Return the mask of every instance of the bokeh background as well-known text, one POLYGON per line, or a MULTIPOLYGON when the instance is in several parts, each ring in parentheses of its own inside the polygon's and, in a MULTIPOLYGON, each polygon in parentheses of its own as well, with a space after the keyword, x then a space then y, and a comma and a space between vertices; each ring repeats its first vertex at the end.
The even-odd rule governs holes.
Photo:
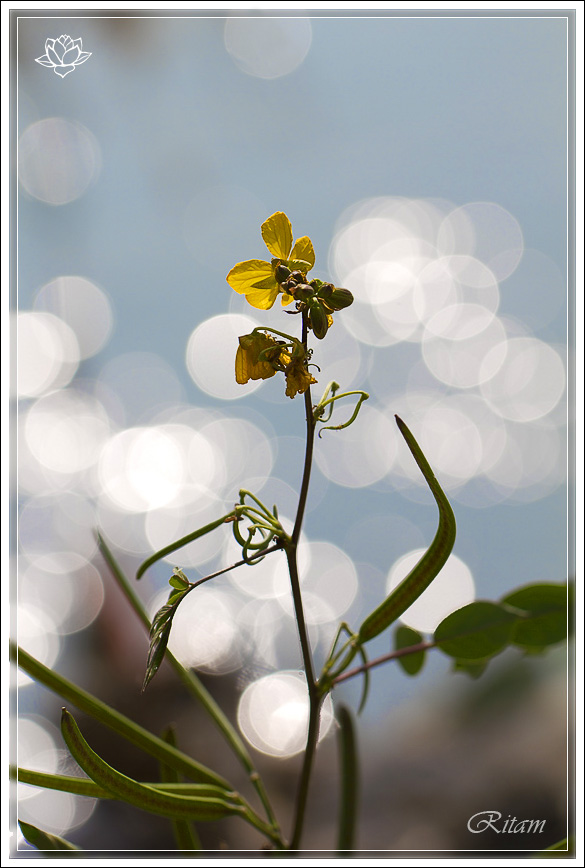
MULTIPOLYGON (((318 257, 314 275, 351 289, 356 300, 314 349, 316 396, 333 377, 346 389, 366 389, 370 395, 353 427, 319 439, 301 556, 308 622, 317 660, 322 660, 340 619, 356 627, 432 540, 437 510, 394 424, 396 412, 411 426, 454 505, 458 523, 457 548, 423 605, 403 620, 430 633, 445 614, 475 598, 495 599, 519 585, 567 578, 567 440, 568 230, 567 141, 570 32, 566 14, 482 14, 222 13, 211 11, 168 16, 136 12, 20 16, 13 21, 18 132, 18 293, 13 309, 18 332, 18 640, 30 653, 158 733, 174 721, 180 745, 244 788, 237 765, 166 666, 141 696, 148 638, 117 590, 95 546, 97 526, 130 577, 147 555, 229 510, 244 485, 292 520, 302 468, 304 421, 302 400, 285 398, 282 377, 238 387, 232 374, 237 338, 259 323, 294 332, 298 323, 277 305, 264 316, 229 288, 224 277, 237 260, 267 257, 259 225, 277 209, 289 214, 295 236, 310 235, 318 257), (35 61, 61 33, 80 39, 91 56, 64 78, 35 61)), ((366 851, 501 851, 501 839, 468 833, 467 819, 481 809, 547 821, 547 845, 567 834, 567 673, 565 648, 537 660, 506 652, 479 681, 451 673, 448 658, 431 654, 417 680, 392 665, 374 670, 370 699, 358 725, 363 767, 360 848, 366 851)), ((304 700, 299 651, 283 562, 278 554, 255 567, 237 570, 194 592, 177 617, 171 647, 185 663, 194 666, 248 741, 287 827, 298 773, 304 700)), ((170 825, 125 807, 19 786, 19 816, 91 850, 166 851, 173 847, 170 825)), ((60 700, 22 675, 18 676, 18 762, 25 767, 72 773, 58 730, 60 700)), ((172 566, 180 565, 192 580, 232 563, 238 553, 229 533, 220 530, 154 566, 136 587, 151 613, 165 600, 172 566)), ((336 746, 331 725, 320 746, 305 847, 325 851, 333 848, 337 803, 336 746)), ((88 739, 111 763, 145 781, 157 774, 150 762, 81 714, 88 739)), ((208 849, 255 850, 262 841, 235 820, 201 830, 208 849)), ((511 835, 504 849, 534 851, 542 842, 511 835)), ((356 707, 360 685, 350 681, 333 696, 356 707)), ((391 650, 385 635, 372 642, 371 657, 391 650)))

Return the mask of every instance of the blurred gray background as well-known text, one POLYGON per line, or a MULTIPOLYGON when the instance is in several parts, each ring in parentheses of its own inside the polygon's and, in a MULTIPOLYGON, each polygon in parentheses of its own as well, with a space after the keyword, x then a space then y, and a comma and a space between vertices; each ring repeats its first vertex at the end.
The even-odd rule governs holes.
MULTIPOLYGON (((167 670, 140 696, 148 640, 115 589, 95 546, 93 528, 98 525, 130 577, 150 553, 228 510, 243 483, 292 520, 302 468, 303 400, 285 398, 282 377, 240 388, 232 378, 237 336, 264 322, 295 335, 298 323, 277 305, 265 317, 229 288, 224 277, 238 260, 268 257, 259 226, 274 211, 287 212, 296 237, 309 234, 318 255, 314 275, 351 289, 357 301, 314 348, 318 397, 330 379, 371 394, 354 426, 319 439, 305 531, 307 607, 316 658, 322 660, 339 619, 356 629, 401 571, 399 559, 430 544, 437 512, 393 423, 398 412, 418 437, 455 507, 459 537, 437 598, 410 624, 429 633, 443 616, 474 597, 496 599, 519 585, 567 578, 567 437, 568 229, 567 139, 570 32, 564 14, 400 14, 305 13, 240 13, 20 15, 13 23, 18 71, 14 95, 18 124, 17 300, 19 404, 19 641, 34 655, 157 732, 173 717, 182 747, 237 781, 238 769, 167 670), (63 77, 41 63, 46 41, 67 34, 92 55, 63 77)), ((500 850, 501 841, 468 834, 467 818, 480 809, 547 820, 547 845, 566 834, 566 653, 561 647, 540 661, 505 653, 478 682, 449 674, 448 658, 431 654, 419 679, 410 679, 394 665, 373 670, 370 701, 359 722, 363 766, 361 848, 368 851, 500 850)), ((197 669, 246 736, 241 697, 262 678, 300 669, 300 657, 282 564, 269 562, 208 584, 176 632, 176 653, 197 669)), ((88 849, 165 851, 173 847, 169 824, 117 806, 43 795, 24 787, 21 816, 88 849)), ((18 691, 20 764, 57 771, 65 761, 57 725, 60 700, 22 678, 18 691)), ((222 531, 151 569, 137 589, 152 612, 163 603, 174 563, 194 579, 233 562, 238 552, 222 531)), ((336 801, 335 739, 322 742, 306 848, 333 847, 336 801)), ((284 745, 251 744, 287 825, 299 764, 284 745)), ((85 731, 119 768, 146 781, 156 772, 88 719, 85 731)), ((230 822, 203 831, 208 848, 256 849, 257 837, 230 822)), ((360 685, 354 680, 334 695, 356 707, 360 685)), ((521 852, 541 845, 515 836, 506 845, 521 852)), ((372 658, 391 649, 388 635, 371 643, 372 658)))

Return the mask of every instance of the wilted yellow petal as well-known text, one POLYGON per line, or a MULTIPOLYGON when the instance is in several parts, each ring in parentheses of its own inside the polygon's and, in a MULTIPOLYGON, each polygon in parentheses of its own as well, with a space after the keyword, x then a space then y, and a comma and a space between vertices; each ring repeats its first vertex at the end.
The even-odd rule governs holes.
POLYGON ((317 381, 308 371, 305 367, 302 359, 296 359, 287 365, 285 373, 286 381, 286 387, 285 394, 291 398, 295 398, 296 394, 304 393, 311 384, 317 383, 317 381))
POLYGON ((235 362, 235 373, 237 384, 247 384, 250 378, 248 373, 247 356, 241 345, 239 345, 237 350, 235 362))
POLYGON ((262 236, 267 247, 271 254, 275 257, 282 260, 288 259, 293 240, 291 223, 286 215, 282 212, 276 212, 263 223, 261 227, 262 236))
POLYGON ((275 375, 276 371, 271 361, 271 355, 273 361, 277 360, 280 352, 276 341, 268 335, 256 333, 239 337, 239 344, 236 355, 235 366, 236 381, 240 384, 246 384, 249 380, 268 379, 275 375))
POLYGON ((315 264, 315 255, 312 243, 308 236, 303 236, 296 241, 290 255, 289 259, 297 259, 306 261, 310 265, 311 269, 315 264))
POLYGON ((236 264, 227 275, 226 279, 231 288, 235 290, 237 293, 244 294, 253 289, 255 283, 270 277, 273 275, 271 264, 262 260, 248 260, 236 264))

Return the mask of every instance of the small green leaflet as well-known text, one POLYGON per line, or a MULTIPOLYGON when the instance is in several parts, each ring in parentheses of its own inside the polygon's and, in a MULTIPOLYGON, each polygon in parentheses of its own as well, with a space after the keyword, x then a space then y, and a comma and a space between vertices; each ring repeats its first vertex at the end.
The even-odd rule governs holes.
POLYGON ((455 611, 445 618, 437 628, 434 635, 434 642, 443 652, 456 659, 456 669, 465 669, 471 674, 479 674, 479 667, 485 665, 491 657, 499 653, 509 645, 515 645, 528 652, 539 652, 564 640, 567 635, 567 586, 563 584, 541 583, 526 586, 508 594, 499 602, 476 601, 455 611))
POLYGON ((174 588, 178 590, 182 591, 188 588, 190 584, 189 581, 185 575, 179 568, 175 567, 173 571, 173 575, 169 579, 169 584, 174 588))
MULTIPOLYGON (((420 633, 404 625, 401 625, 396 628, 394 639, 394 644, 395 650, 415 646, 423 642, 423 638, 420 633)), ((397 661, 406 674, 413 676, 417 674, 422 668, 425 661, 425 651, 421 650, 410 654, 397 657, 397 661)))
POLYGON ((142 688, 142 693, 156 674, 163 660, 165 655, 172 626, 172 621, 182 599, 188 594, 192 587, 189 583, 185 589, 182 583, 182 572, 180 577, 176 573, 169 581, 174 588, 171 592, 166 604, 158 610, 153 619, 149 634, 150 643, 145 676, 142 688), (177 589, 174 580, 181 584, 182 590, 177 589))
POLYGON ((465 661, 480 660, 497 654, 510 644, 517 619, 517 615, 513 610, 489 601, 476 601, 457 610, 445 618, 437 628, 434 635, 434 640, 440 649, 448 655, 465 661))
POLYGON ((567 586, 550 583, 539 583, 520 588, 503 597, 502 603, 523 611, 525 616, 519 620, 514 631, 513 642, 528 651, 539 651, 550 645, 563 641, 567 635, 567 613, 568 605, 567 586))

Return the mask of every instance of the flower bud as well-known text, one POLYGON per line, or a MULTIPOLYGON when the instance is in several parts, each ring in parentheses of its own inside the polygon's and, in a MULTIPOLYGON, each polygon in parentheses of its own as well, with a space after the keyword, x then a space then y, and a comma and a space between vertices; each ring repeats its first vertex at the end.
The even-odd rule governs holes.
POLYGON ((351 305, 354 299, 353 294, 348 290, 343 288, 333 287, 330 295, 324 297, 325 304, 331 309, 336 311, 341 310, 351 305))
POLYGON ((296 300, 301 301, 309 302, 315 295, 315 291, 310 285, 304 284, 298 284, 294 290, 294 296, 296 300))
POLYGON ((320 288, 318 292, 319 297, 326 300, 329 299, 334 289, 333 284, 323 284, 320 288))
POLYGON ((317 339, 323 339, 327 333, 329 324, 328 316, 322 304, 315 298, 309 303, 310 324, 317 339))
POLYGON ((278 283, 281 284, 289 278, 291 274, 291 270, 281 263, 276 266, 274 273, 275 278, 278 283))
POLYGON ((293 271, 291 276, 297 283, 300 282, 304 281, 305 277, 301 271, 297 270, 293 271))

